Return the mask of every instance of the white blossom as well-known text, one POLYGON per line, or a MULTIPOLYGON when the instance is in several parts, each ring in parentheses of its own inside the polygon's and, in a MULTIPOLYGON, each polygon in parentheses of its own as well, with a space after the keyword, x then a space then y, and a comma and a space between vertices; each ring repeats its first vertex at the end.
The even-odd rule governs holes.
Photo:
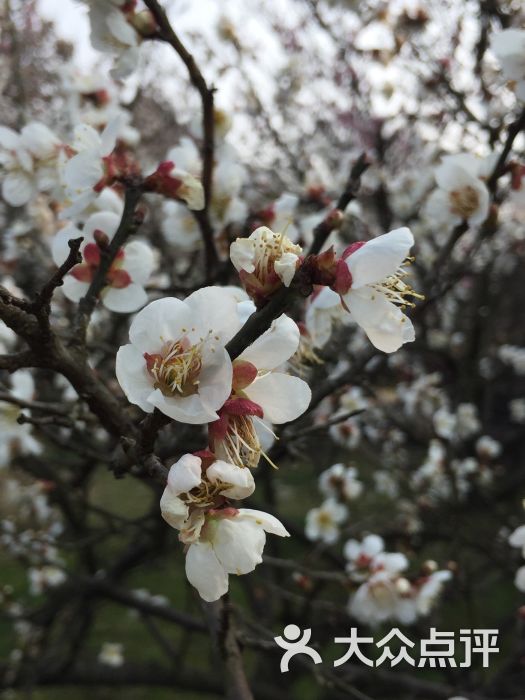
POLYGON ((307 513, 306 518, 305 534, 311 541, 321 541, 327 544, 333 544, 339 539, 340 531, 340 525, 348 518, 348 510, 346 506, 338 502, 332 498, 328 498, 320 507, 312 509, 307 513))
POLYGON ((400 228, 364 243, 353 246, 345 260, 351 276, 351 284, 348 290, 342 294, 342 298, 354 321, 363 328, 369 339, 378 349, 390 353, 400 348, 404 343, 413 341, 415 337, 412 324, 400 307, 410 303, 407 297, 416 295, 403 280, 405 273, 402 266, 414 241, 412 234, 408 228, 400 228))
POLYGON ((228 591, 228 575, 243 575, 253 571, 258 564, 262 562, 262 556, 266 540, 266 532, 286 538, 289 534, 278 519, 264 512, 248 509, 239 509, 230 514, 225 512, 207 515, 201 527, 198 539, 190 545, 186 554, 186 576, 205 601, 211 602, 218 599, 228 591))
MULTIPOLYGON (((86 294, 101 262, 101 250, 95 236, 103 237, 106 244, 111 242, 119 226, 121 217, 111 212, 98 212, 89 217, 81 230, 70 224, 59 231, 52 242, 52 251, 54 262, 60 266, 66 259, 69 252, 68 240, 84 237, 79 251, 83 257, 83 262, 77 265, 66 275, 62 289, 68 299, 77 302, 86 294)), ((155 266, 153 250, 144 242, 136 240, 124 245, 118 252, 106 276, 106 283, 100 294, 104 306, 112 311, 126 313, 134 312, 146 304, 148 299, 144 286, 148 281, 155 266)))
POLYGON ((129 401, 150 413, 156 408, 172 419, 192 424, 206 423, 218 419, 217 411, 230 396, 232 385, 232 363, 224 346, 240 327, 236 301, 230 291, 217 287, 205 287, 188 296, 184 301, 174 298, 165 298, 152 302, 137 314, 131 325, 129 333, 130 343, 121 347, 117 353, 116 364, 117 378, 129 401))

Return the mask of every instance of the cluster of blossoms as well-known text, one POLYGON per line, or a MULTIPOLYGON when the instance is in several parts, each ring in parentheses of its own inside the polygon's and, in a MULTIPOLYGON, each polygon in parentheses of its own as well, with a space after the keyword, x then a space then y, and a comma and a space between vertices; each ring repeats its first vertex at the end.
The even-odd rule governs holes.
MULTIPOLYGON (((224 229, 228 227, 242 225, 248 214, 248 208, 240 195, 245 178, 245 170, 239 163, 239 156, 235 148, 225 140, 215 149, 214 156, 212 187, 212 196, 208 206, 209 218, 214 230, 217 245, 220 252, 224 229)), ((202 240, 200 229, 197 221, 179 201, 164 201, 161 228, 165 239, 178 251, 183 254, 192 252, 199 248, 202 240)), ((167 153, 166 161, 175 163, 177 167, 172 174, 175 178, 182 171, 187 181, 192 176, 195 183, 199 182, 203 169, 201 156, 194 141, 185 136, 178 144, 167 153)), ((204 203, 203 194, 195 190, 192 209, 201 209, 204 203)), ((220 112, 216 109, 215 116, 219 116, 220 112)))
MULTIPOLYGON (((340 333, 358 327, 365 333, 352 333, 348 346, 351 352, 372 346, 394 357, 374 356, 367 376, 384 365, 401 381, 374 394, 367 386, 348 386, 349 361, 337 358, 336 371, 346 377, 337 393, 316 408, 317 427, 328 424, 328 434, 345 455, 318 478, 324 502, 306 514, 306 537, 323 545, 336 544, 349 517, 349 505, 364 496, 364 471, 345 464, 361 450, 383 464, 373 475, 376 493, 395 501, 412 535, 422 528, 417 508, 455 497, 466 501, 474 483, 490 484, 503 446, 486 432, 474 404, 457 402, 439 387, 441 376, 404 357, 402 347, 416 338, 407 310, 420 297, 408 283, 414 237, 406 225, 371 238, 369 221, 354 201, 345 212, 336 212, 314 174, 304 197, 286 192, 263 210, 252 210, 245 199, 247 174, 239 153, 225 138, 229 120, 218 112, 209 202, 201 182, 204 164, 195 139, 183 136, 160 163, 144 175, 133 150, 140 137, 106 82, 77 77, 73 99, 76 125, 73 137, 61 140, 44 125, 32 121, 18 132, 0 128, 0 157, 4 200, 13 207, 27 204, 36 193, 44 193, 62 221, 50 246, 55 266, 65 263, 73 239, 81 238, 81 261, 64 277, 63 294, 75 304, 87 295, 126 215, 126 197, 136 189, 152 209, 135 208, 133 226, 159 210, 163 242, 173 247, 189 272, 203 243, 201 211, 209 222, 221 264, 228 255, 243 287, 204 287, 183 298, 172 296, 150 301, 151 280, 160 256, 147 242, 133 239, 116 251, 97 296, 107 311, 126 313, 138 312, 129 327, 129 342, 118 350, 115 375, 129 402, 149 415, 156 411, 173 421, 206 429, 206 440, 199 451, 183 454, 172 464, 160 504, 161 512, 184 546, 187 578, 204 600, 215 601, 228 590, 229 576, 249 573, 261 562, 267 533, 288 537, 284 524, 268 513, 238 506, 255 491, 254 472, 274 436, 274 427, 296 420, 308 409, 312 392, 300 374, 310 361, 321 363, 340 333), (267 331, 232 360, 227 347, 253 313, 265 307, 280 292, 298 290, 306 299, 301 310, 277 317, 267 331), (420 497, 407 508, 391 465, 403 463, 412 430, 422 448, 405 485, 420 497), (307 252, 318 226, 333 216, 334 232, 317 256, 307 252), (309 217, 301 214, 302 199, 315 204, 309 217)), ((435 225, 444 231, 463 222, 476 229, 492 215, 488 183, 496 163, 495 156, 443 155, 439 167, 427 167, 418 182, 396 180, 390 190, 393 227, 415 218, 414 232, 427 234, 435 225), (420 222, 415 215, 422 203, 424 216, 420 222)), ((372 625, 389 619, 409 624, 428 612, 450 574, 427 563, 418 578, 407 578, 408 560, 404 554, 385 552, 382 538, 372 535, 345 545, 348 579, 357 586, 348 604, 351 615, 372 625)), ((115 57, 113 76, 124 77, 137 67, 139 43, 158 30, 149 12, 139 12, 134 0, 87 0, 94 46, 115 57)), ((403 60, 381 62, 395 55, 401 18, 386 14, 356 31, 356 49, 371 59, 368 77, 375 86, 374 111, 388 116, 403 90, 389 99, 389 84, 399 80, 403 60)), ((0 405, 0 427, 6 438, 0 446, 0 465, 9 463, 15 455, 37 454, 42 451, 29 426, 16 422, 20 411, 4 401, 0 405)), ((520 98, 523 92, 522 30, 507 30, 494 39, 493 48, 520 98)), ((30 575, 33 593, 61 583, 65 576, 55 547, 49 540, 45 556, 36 557, 30 575)), ((429 348, 437 353, 448 344, 460 348, 463 337, 445 324, 425 331, 429 348)), ((30 402, 33 394, 32 377, 21 370, 12 377, 11 397, 30 402)), ((500 360, 522 375, 523 349, 506 345, 498 353, 500 360)), ((107 643, 100 653, 99 662, 119 666, 123 659, 121 646, 107 643)), ((514 216, 518 220, 524 189, 518 166, 512 174, 514 216)), ((4 529, 3 542, 16 554, 22 553, 25 540, 4 529)), ((510 405, 514 421, 525 423, 525 400, 517 398, 510 405)), ((438 246, 422 241, 424 263, 435 260, 441 240, 437 233, 438 246)), ((367 195, 388 178, 378 167, 367 183, 367 195)), ((444 315, 453 316, 467 291, 461 288, 444 315)), ((0 343, 12 350, 10 334, 0 328, 0 343)), ((511 537, 511 545, 524 545, 520 527, 511 537)), ((516 585, 524 586, 521 568, 516 585)))
POLYGON ((455 495, 458 499, 463 500, 468 496, 474 484, 484 487, 488 486, 492 483, 497 466, 494 462, 501 452, 501 447, 499 443, 488 436, 482 436, 476 443, 476 456, 470 456, 459 459, 450 459, 446 443, 436 439, 431 440, 425 462, 411 475, 410 485, 414 492, 428 505, 444 500, 449 500, 455 495))
MULTIPOLYGON (((334 313, 333 306, 340 306, 349 313, 352 320, 363 329, 376 348, 388 353, 397 351, 404 343, 414 341, 414 330, 409 318, 402 312, 406 307, 415 305, 411 299, 419 296, 405 281, 407 273, 405 267, 409 261, 409 252, 415 241, 408 228, 400 228, 371 240, 354 243, 344 250, 340 258, 336 256, 332 248, 320 255, 317 261, 319 284, 325 277, 325 288, 340 295, 338 303, 332 303, 333 296, 324 310, 331 318, 334 313)), ((290 285, 301 262, 302 249, 282 233, 276 233, 265 227, 255 230, 248 239, 238 239, 231 245, 231 258, 248 293, 258 305, 262 305, 282 286, 290 285)), ((318 304, 317 311, 324 308, 318 304)))
POLYGON ((63 531, 63 524, 57 512, 49 503, 48 495, 53 486, 44 482, 36 482, 28 484, 21 483, 17 478, 2 478, 2 494, 1 503, 3 512, 10 517, 0 521, 0 545, 12 556, 24 562, 28 567, 29 590, 32 595, 39 595, 47 589, 61 585, 67 578, 64 568, 64 563, 59 553, 58 546, 59 538, 63 531))
POLYGON ((351 596, 348 605, 350 614, 358 620, 373 626, 389 620, 393 620, 405 624, 412 624, 421 616, 428 615, 442 590, 443 584, 451 578, 451 572, 447 570, 437 570, 437 565, 432 561, 426 562, 419 576, 412 580, 403 575, 410 563, 404 554, 384 552, 384 540, 376 535, 367 535, 361 542, 352 539, 346 542, 343 552, 348 562, 347 572, 351 581, 359 586, 351 596))
POLYGON ((91 42, 94 48, 110 55, 114 58, 113 77, 122 78, 132 73, 137 67, 139 59, 139 47, 142 39, 154 33, 156 29, 156 23, 148 10, 137 11, 137 0, 83 0, 89 6, 89 16, 91 27, 91 42))
POLYGON ((285 537, 289 534, 279 520, 264 512, 230 506, 230 500, 239 500, 251 495, 255 488, 253 477, 248 467, 242 467, 219 460, 211 453, 205 452, 202 456, 187 454, 171 467, 168 478, 168 482, 160 503, 162 514, 166 521, 180 532, 179 538, 186 546, 186 575, 205 601, 214 601, 228 591, 228 574, 242 575, 251 572, 261 561, 267 533, 285 537))
POLYGON ((166 298, 152 302, 135 317, 129 331, 130 343, 119 350, 116 365, 117 377, 129 400, 150 414, 156 408, 173 420, 194 425, 208 425, 209 449, 201 453, 185 455, 172 466, 161 502, 162 517, 180 532, 179 538, 186 546, 186 570, 188 578, 205 600, 216 600, 228 590, 228 574, 247 574, 261 561, 266 532, 284 536, 288 534, 280 522, 266 513, 234 507, 235 501, 250 496, 256 487, 250 469, 257 467, 262 450, 256 427, 257 423, 284 423, 295 419, 305 411, 310 401, 310 389, 302 379, 276 370, 294 354, 299 344, 299 330, 294 322, 284 315, 274 321, 273 326, 232 362, 225 346, 242 326, 245 302, 238 302, 239 293, 226 288, 211 287, 198 290, 184 299, 166 298))
POLYGON ((44 124, 37 122, 31 122, 22 128, 20 134, 4 126, 0 126, 0 172, 3 171, 2 194, 5 201, 12 206, 21 206, 27 204, 37 193, 44 192, 54 193, 59 185, 59 171, 58 167, 59 157, 64 151, 64 147, 56 135, 44 124))
POLYGON ((437 186, 426 203, 426 214, 432 222, 447 226, 453 226, 465 221, 472 225, 481 223, 488 217, 490 196, 485 182, 494 168, 495 160, 493 156, 482 159, 467 153, 443 156, 441 165, 435 169, 434 174, 437 186))
POLYGON ((351 466, 347 468, 342 462, 333 465, 319 476, 319 490, 326 499, 320 506, 309 511, 306 516, 305 534, 311 541, 319 541, 329 545, 337 542, 340 536, 340 527, 347 520, 349 513, 346 504, 360 496, 363 490, 363 483, 359 480, 357 468, 351 466))

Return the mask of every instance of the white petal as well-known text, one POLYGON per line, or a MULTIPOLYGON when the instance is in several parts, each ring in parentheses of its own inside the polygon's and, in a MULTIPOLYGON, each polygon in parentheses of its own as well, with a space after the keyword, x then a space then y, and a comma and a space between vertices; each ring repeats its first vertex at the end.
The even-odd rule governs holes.
POLYGON ((361 326, 365 327, 379 323, 384 316, 388 315, 390 308, 390 303, 384 294, 375 290, 371 287, 366 287, 356 290, 350 289, 348 293, 342 297, 354 321, 361 326))
POLYGON ((391 573, 398 573, 408 568, 409 562, 405 555, 400 553, 391 553, 379 552, 374 561, 375 564, 383 566, 385 570, 391 573))
POLYGON ((525 592, 525 566, 522 566, 517 570, 514 581, 516 586, 520 591, 525 592))
POLYGON ((100 151, 100 135, 95 129, 87 124, 80 124, 75 127, 73 147, 76 151, 81 152, 87 150, 96 151, 100 151))
POLYGON ((105 156, 109 155, 114 149, 116 144, 117 138, 123 124, 123 116, 119 114, 109 121, 102 133, 100 137, 101 143, 101 153, 105 156))
POLYGON ((479 201, 477 209, 468 219, 469 223, 473 224, 473 225, 481 223, 487 218, 490 206, 490 195, 488 190, 484 183, 478 180, 476 184, 473 188, 477 192, 479 201))
POLYGON ((241 520, 238 515, 231 518, 221 518, 217 525, 213 536, 212 545, 215 553, 220 563, 229 574, 243 575, 252 571, 262 560, 262 555, 266 540, 265 532, 261 526, 250 520, 241 520))
POLYGON ((0 148, 8 150, 15 150, 19 147, 21 139, 19 135, 13 130, 9 128, 4 126, 0 126, 0 148))
POLYGON ((185 301, 191 311, 194 327, 197 319, 200 331, 206 334, 211 331, 213 336, 218 336, 219 342, 224 344, 231 339, 240 327, 240 322, 237 310, 237 301, 231 291, 226 288, 212 286, 202 288, 188 296, 185 301))
POLYGON ((118 215, 120 220, 122 216, 123 208, 123 200, 114 190, 108 187, 101 192, 96 199, 93 204, 95 208, 101 211, 114 213, 118 215))
POLYGON ((102 163, 100 159, 93 156, 92 152, 86 151, 79 153, 71 158, 66 164, 64 170, 64 180, 67 186, 75 196, 81 194, 82 190, 87 188, 91 189, 100 181, 104 173, 102 163))
POLYGON ((290 536, 288 532, 280 521, 274 516, 268 513, 262 511, 251 509, 239 509, 237 517, 241 517, 244 519, 252 519, 268 533, 283 537, 287 537, 290 536))
POLYGON ((409 318, 404 315, 399 308, 392 305, 389 316, 384 318, 377 326, 369 326, 364 329, 368 337, 374 346, 383 352, 390 353, 394 352, 400 348, 404 343, 415 341, 415 333, 413 325, 409 318))
POLYGON ((83 233, 71 223, 60 230, 55 236, 51 244, 51 251, 53 260, 57 266, 60 266, 68 257, 70 250, 68 243, 69 240, 76 239, 83 236, 83 233))
POLYGON ((509 537, 508 541, 511 546, 516 547, 525 547, 525 524, 513 531, 509 537))
POLYGON ((436 180, 441 187, 447 188, 447 169, 449 172, 449 178, 456 168, 461 168, 473 178, 478 178, 482 160, 478 157, 470 153, 461 153, 452 155, 446 155, 442 157, 441 164, 436 170, 436 180), (441 170, 440 174, 437 172, 441 170), (441 182, 445 183, 444 186, 441 182))
POLYGON ((59 185, 59 177, 57 169, 55 166, 38 166, 36 170, 36 181, 38 190, 42 192, 49 192, 59 185))
POLYGON ((87 235, 93 236, 95 231, 98 230, 102 231, 108 238, 111 241, 120 224, 120 216, 112 212, 98 212, 88 217, 83 228, 83 232, 87 235))
POLYGON ((218 419, 218 414, 203 402, 202 398, 198 394, 186 397, 165 397, 158 388, 148 396, 148 402, 157 408, 163 413, 169 417, 177 421, 193 425, 202 424, 214 421, 218 419))
POLYGON ((79 302, 86 294, 89 288, 90 284, 86 282, 79 281, 70 275, 67 275, 64 279, 62 290, 65 296, 70 300, 74 302, 79 302))
POLYGON ((218 599, 228 591, 228 576, 218 560, 210 544, 208 543, 195 543, 190 546, 186 556, 186 562, 185 566, 187 579, 198 591, 202 599, 208 602, 212 602, 218 599))
POLYGON ((140 55, 138 47, 130 47, 130 48, 122 52, 115 61, 113 69, 109 72, 113 79, 122 79, 128 77, 137 67, 140 55))
POLYGON ((296 271, 299 257, 293 253, 284 253, 274 264, 274 268, 276 273, 282 281, 285 286, 288 287, 292 281, 296 271))
POLYGON ((471 186, 477 182, 478 178, 454 158, 449 159, 444 158, 441 165, 436 168, 435 173, 435 178, 438 186, 448 192, 468 186, 471 186))
POLYGON ((165 488, 160 501, 160 507, 162 516, 167 523, 172 527, 179 530, 183 527, 188 517, 188 507, 170 488, 165 488))
POLYGON ((437 188, 431 193, 424 206, 424 211, 426 218, 430 220, 434 226, 455 225, 461 221, 461 217, 453 214, 450 208, 451 204, 449 193, 443 189, 437 188))
POLYGON ((180 141, 180 145, 173 148, 167 153, 167 160, 175 163, 176 167, 184 170, 190 173, 196 177, 200 175, 202 168, 201 159, 197 147, 193 141, 187 137, 183 137, 180 141))
POLYGON ((127 344, 119 348, 116 358, 116 373, 117 379, 126 396, 130 402, 138 406, 145 412, 151 413, 154 407, 147 400, 152 391, 152 380, 147 371, 146 364, 142 352, 131 344, 127 344))
POLYGON ((271 370, 282 365, 296 352, 300 341, 300 332, 296 323, 283 313, 278 319, 274 320, 270 328, 256 340, 240 355, 239 359, 250 362, 260 370, 271 370))
POLYGON ((105 288, 101 296, 104 306, 111 311, 122 313, 131 313, 136 311, 147 304, 148 296, 141 284, 132 283, 124 288, 114 288, 109 286, 105 288))
POLYGON ((55 135, 47 126, 39 122, 31 122, 21 129, 21 140, 24 146, 36 157, 42 159, 47 159, 54 155, 56 148, 60 143, 59 139, 55 135))
POLYGON ((394 274, 407 256, 414 241, 413 236, 408 228, 403 227, 380 236, 367 242, 346 259, 347 264, 352 276, 352 288, 356 289, 365 285, 380 281, 394 274))
POLYGON ((243 270, 249 273, 255 272, 255 246, 254 242, 248 238, 238 238, 230 245, 230 255, 231 261, 235 268, 239 271, 243 270))
POLYGON ((375 556, 384 550, 384 541, 380 536, 371 534, 367 536, 363 539, 362 546, 362 550, 365 555, 371 557, 375 556))
POLYGON ((107 12, 105 19, 106 24, 114 37, 120 42, 125 45, 134 46, 137 44, 137 34, 135 30, 127 21, 123 13, 119 10, 111 10, 107 12))
POLYGON ((265 419, 277 424, 285 423, 294 420, 305 412, 311 400, 311 390, 307 383, 300 378, 284 374, 273 372, 256 379, 251 385, 244 390, 249 399, 260 405, 263 410, 265 419))
POLYGON ((152 302, 138 313, 130 327, 129 334, 130 342, 143 352, 155 353, 159 351, 165 342, 175 341, 185 335, 194 321, 194 316, 186 303, 176 298, 164 298, 152 302))
POLYGON ((2 196, 7 203, 12 206, 21 206, 29 202, 29 201, 35 193, 35 187, 32 179, 20 170, 8 172, 2 184, 2 196))
POLYGON ((191 454, 185 454, 176 462, 170 468, 167 482, 169 487, 175 495, 188 492, 192 489, 200 484, 202 480, 202 468, 201 470, 202 460, 198 457, 191 454))
POLYGON ((81 194, 77 194, 72 198, 70 198, 68 206, 61 210, 59 214, 59 219, 63 220, 78 217, 96 197, 96 193, 90 187, 89 189, 83 190, 81 194))
POLYGON ((199 377, 199 396, 209 409, 216 411, 223 405, 230 395, 232 386, 232 381, 233 369, 230 357, 224 347, 219 346, 215 346, 212 353, 210 347, 205 346, 202 358, 202 368, 199 377))
POLYGON ((231 488, 224 489, 220 493, 225 496, 232 498, 239 499, 245 498, 251 495, 255 489, 255 483, 251 471, 247 468, 243 468, 236 465, 225 462, 221 460, 217 460, 207 469, 206 474, 209 480, 213 483, 219 481, 225 484, 232 484, 231 488))
POLYGON ((155 257, 152 248, 147 244, 140 241, 133 241, 124 246, 124 251, 125 255, 122 267, 130 276, 133 281, 142 285, 146 284, 155 266, 155 257))
POLYGON ((177 192, 177 196, 185 201, 189 209, 197 211, 203 209, 205 205, 205 201, 204 190, 201 181, 189 173, 180 170, 176 168, 171 173, 172 177, 180 179, 182 183, 177 192))

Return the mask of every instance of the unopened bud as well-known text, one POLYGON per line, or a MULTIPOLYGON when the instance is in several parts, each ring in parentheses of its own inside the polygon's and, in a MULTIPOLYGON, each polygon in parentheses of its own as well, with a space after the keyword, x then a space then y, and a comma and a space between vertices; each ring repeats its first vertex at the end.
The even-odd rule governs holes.
POLYGON ((400 595, 404 596, 408 595, 411 591, 412 587, 409 581, 405 577, 400 577, 395 583, 396 589, 400 595))
POLYGON ((109 238, 106 233, 99 229, 95 229, 93 236, 99 248, 103 250, 107 249, 109 246, 109 238))
POLYGON ((429 575, 434 572, 438 569, 438 565, 436 561, 432 560, 428 560, 423 563, 422 568, 422 573, 425 575, 429 575))
POLYGON ((304 574, 298 572, 294 572, 292 576, 293 581, 304 591, 308 591, 312 590, 312 582, 311 578, 304 574))
POLYGON ((156 20, 149 10, 144 10, 129 16, 128 21, 142 37, 149 37, 157 33, 158 27, 156 20))

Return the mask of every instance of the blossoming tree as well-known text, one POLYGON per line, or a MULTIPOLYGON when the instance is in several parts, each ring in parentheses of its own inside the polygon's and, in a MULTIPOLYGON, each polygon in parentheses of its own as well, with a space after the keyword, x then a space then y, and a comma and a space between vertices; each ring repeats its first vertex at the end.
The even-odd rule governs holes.
POLYGON ((514 2, 314 1, 204 3, 186 8, 154 0, 84 0, 73 7, 101 58, 87 74, 40 16, 37 2, 6 1, 1 5, 0 66, 6 100, 0 111, 1 238, 0 243, 0 540, 2 546, 1 635, 10 651, 0 666, 0 688, 13 693, 66 686, 125 687, 166 687, 168 697, 288 698, 517 698, 525 680, 523 664, 524 516, 525 333, 522 319, 525 222, 525 14, 514 2), (393 627, 421 641, 432 627, 498 629, 502 651, 485 676, 470 662, 396 669, 391 652, 334 661, 333 645, 357 626, 380 639, 393 627), (276 636, 307 627, 322 666, 299 659, 281 676, 276 636))

